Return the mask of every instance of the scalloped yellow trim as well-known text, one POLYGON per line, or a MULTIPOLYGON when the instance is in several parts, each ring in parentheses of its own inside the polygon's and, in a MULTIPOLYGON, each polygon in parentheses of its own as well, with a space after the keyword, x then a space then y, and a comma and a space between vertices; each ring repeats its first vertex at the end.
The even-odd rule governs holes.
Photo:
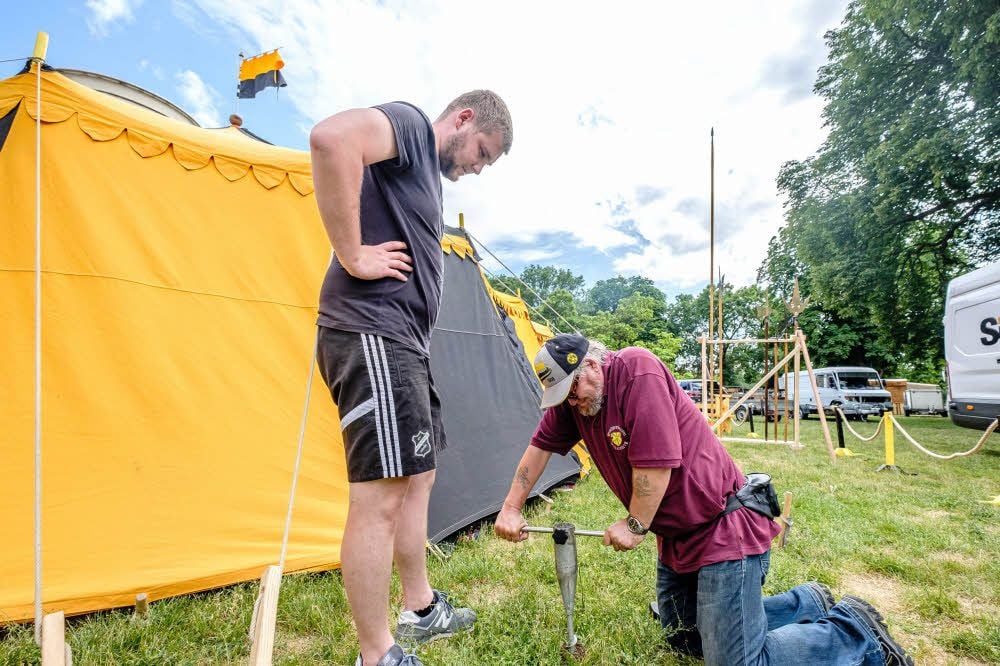
MULTIPOLYGON (((78 127, 94 141, 103 142, 114 140, 124 132, 128 143, 134 152, 144 158, 156 157, 169 151, 180 165, 188 170, 199 170, 211 162, 219 173, 231 182, 243 178, 252 170, 256 181, 265 188, 272 189, 279 185, 287 178, 291 186, 302 196, 309 196, 315 191, 311 174, 296 173, 277 167, 261 164, 254 164, 208 151, 193 149, 180 145, 168 138, 158 137, 134 128, 111 122, 71 107, 42 99, 40 119, 45 123, 62 123, 75 116, 78 127)), ((32 120, 38 120, 38 111, 25 95, 0 99, 0 118, 23 101, 28 102, 20 105, 32 120)), ((454 246, 462 257, 472 256, 472 249, 464 239, 455 238, 454 246)))
POLYGON ((445 253, 451 253, 453 252, 463 259, 470 258, 474 258, 475 255, 474 250, 468 240, 459 236, 449 234, 445 234, 442 238, 441 242, 442 248, 445 253))

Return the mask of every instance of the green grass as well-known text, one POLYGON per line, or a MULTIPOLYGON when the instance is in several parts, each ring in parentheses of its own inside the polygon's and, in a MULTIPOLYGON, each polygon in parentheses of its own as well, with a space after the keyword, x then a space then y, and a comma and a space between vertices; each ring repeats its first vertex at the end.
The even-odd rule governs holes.
MULTIPOLYGON (((828 583, 836 594, 860 594, 882 610, 894 634, 922 664, 1000 664, 1000 507, 982 502, 1000 494, 1000 435, 995 435, 976 456, 943 462, 924 456, 897 435, 896 464, 911 475, 875 471, 883 456, 881 437, 868 444, 848 438, 848 447, 864 456, 829 462, 816 419, 803 423, 804 449, 795 451, 783 446, 732 443, 727 446, 745 471, 769 471, 782 492, 792 491, 794 524, 786 548, 774 550, 766 591, 774 594, 811 578, 828 583)), ((554 571, 551 538, 537 534, 521 546, 501 541, 487 527, 475 538, 459 539, 448 562, 430 558, 431 581, 480 613, 474 633, 423 646, 418 654, 429 664, 561 664, 565 619, 554 571)), ((136 619, 131 611, 112 611, 69 619, 66 632, 77 664, 208 664, 245 663, 249 653, 248 630, 257 583, 153 603, 148 618, 136 619)), ((578 547, 580 571, 575 619, 577 631, 587 651, 580 664, 690 664, 667 650, 646 608, 654 593, 654 540, 627 554, 601 547, 599 540, 580 537, 578 547)), ((275 654, 277 664, 352 663, 358 649, 339 572, 285 576, 281 591, 275 654)), ((532 503, 528 518, 534 525, 566 520, 581 528, 602 529, 624 512, 596 473, 571 492, 553 492, 555 504, 532 503)), ((947 453, 971 448, 979 433, 956 428, 942 418, 915 417, 900 419, 917 440, 932 450, 947 453)), ((0 628, 0 664, 38 663, 30 624, 0 628)), ((855 425, 863 433, 874 431, 875 422, 855 425)), ((393 603, 399 604, 399 588, 393 581, 393 603)))

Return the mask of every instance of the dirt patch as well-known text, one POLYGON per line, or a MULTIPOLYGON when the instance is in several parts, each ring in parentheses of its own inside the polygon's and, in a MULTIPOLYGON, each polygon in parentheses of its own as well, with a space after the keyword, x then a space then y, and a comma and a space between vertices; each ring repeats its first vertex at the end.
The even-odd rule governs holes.
POLYGON ((929 519, 938 520, 949 517, 953 514, 947 511, 941 510, 932 510, 924 512, 923 516, 929 519))
POLYGON ((936 562, 949 562, 970 568, 978 565, 979 561, 978 559, 969 555, 950 551, 938 551, 930 554, 930 559, 936 562))
POLYGON ((300 636, 291 637, 286 640, 282 641, 280 652, 285 656, 300 656, 310 653, 317 642, 315 638, 300 636))
POLYGON ((898 614, 902 608, 901 584, 892 578, 868 574, 848 574, 843 577, 839 592, 860 597, 873 605, 885 615, 898 614))

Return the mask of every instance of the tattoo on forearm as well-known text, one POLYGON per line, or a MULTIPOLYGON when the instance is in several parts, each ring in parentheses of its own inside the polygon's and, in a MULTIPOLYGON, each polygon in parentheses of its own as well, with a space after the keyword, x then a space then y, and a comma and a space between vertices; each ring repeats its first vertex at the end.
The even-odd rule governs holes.
POLYGON ((531 483, 529 477, 529 468, 525 465, 519 466, 516 476, 518 482, 523 488, 527 489, 531 489, 531 483))
POLYGON ((634 490, 637 497, 647 497, 652 495, 652 485, 647 475, 645 474, 640 474, 635 478, 634 490))

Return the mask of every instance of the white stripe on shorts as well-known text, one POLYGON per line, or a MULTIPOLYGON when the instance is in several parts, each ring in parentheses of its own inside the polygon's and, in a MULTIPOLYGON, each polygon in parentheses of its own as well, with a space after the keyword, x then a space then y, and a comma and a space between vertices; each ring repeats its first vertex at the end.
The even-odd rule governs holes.
POLYGON ((346 430, 353 422, 369 413, 375 406, 374 396, 356 406, 346 415, 341 419, 340 426, 342 431, 346 430))
POLYGON ((383 474, 383 478, 388 478, 395 475, 391 474, 387 466, 387 459, 385 447, 383 439, 382 425, 380 415, 380 397, 374 372, 372 359, 369 354, 369 347, 366 334, 360 334, 366 364, 373 393, 373 406, 375 410, 375 423, 383 474))
POLYGON ((391 443, 394 447, 395 458, 398 466, 400 475, 403 474, 398 431, 398 424, 396 416, 391 381, 391 377, 382 338, 377 338, 383 368, 388 389, 389 403, 389 415, 391 443))

